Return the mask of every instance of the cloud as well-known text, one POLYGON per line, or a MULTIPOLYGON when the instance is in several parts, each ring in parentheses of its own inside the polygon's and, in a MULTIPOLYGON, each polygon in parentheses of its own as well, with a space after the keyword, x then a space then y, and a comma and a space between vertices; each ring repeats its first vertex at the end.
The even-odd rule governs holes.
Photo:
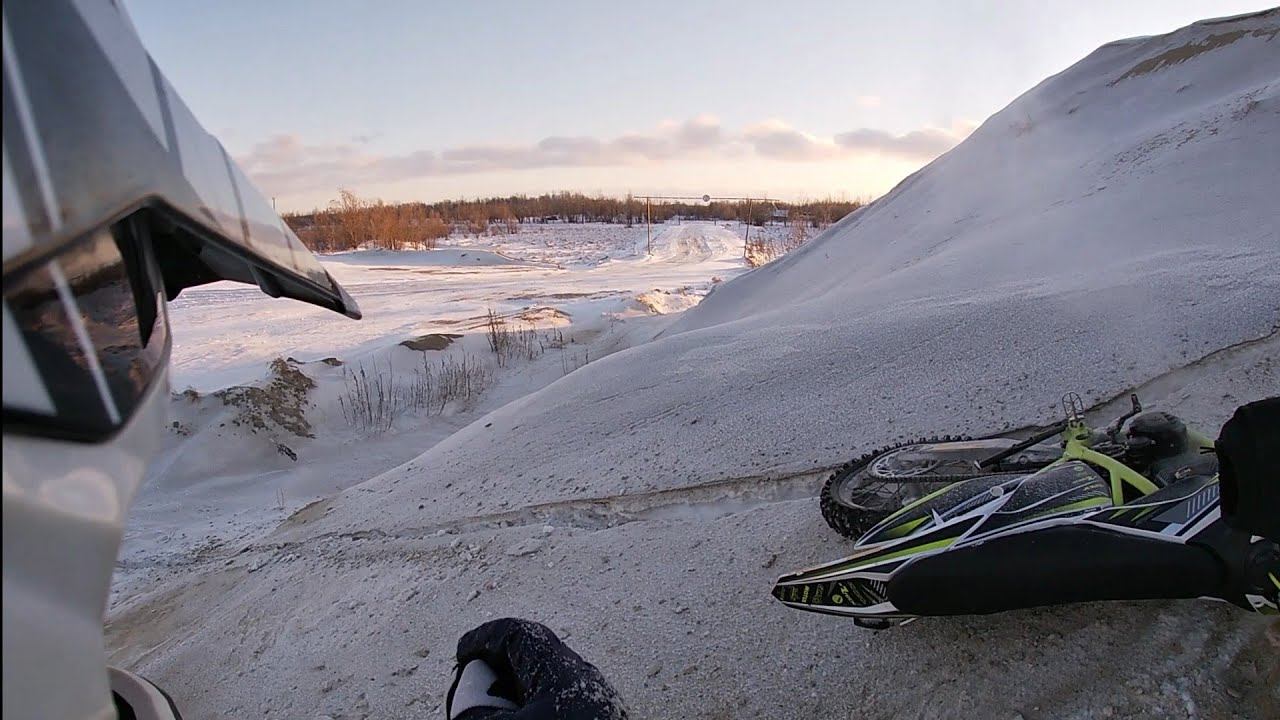
POLYGON ((759 155, 766 158, 793 161, 814 161, 828 159, 840 154, 840 148, 828 140, 823 140, 795 129, 780 120, 771 120, 746 128, 743 133, 743 137, 759 155))
POLYGON ((713 116, 704 114, 682 123, 677 126, 674 135, 678 145, 683 149, 699 149, 713 147, 722 143, 725 138, 719 121, 713 116))
POLYGON ((947 129, 927 128, 896 135, 882 130, 863 128, 825 138, 801 131, 777 119, 750 125, 736 133, 727 131, 715 116, 701 115, 681 122, 667 121, 648 132, 632 133, 604 139, 588 136, 550 136, 531 144, 476 144, 438 150, 421 150, 399 155, 384 155, 371 152, 369 137, 356 137, 350 143, 308 144, 296 135, 277 135, 255 145, 250 152, 237 158, 244 170, 274 195, 382 183, 418 178, 548 168, 621 167, 656 164, 684 158, 738 159, 747 154, 784 162, 818 162, 875 154, 913 161, 929 160, 956 145, 973 127, 964 125, 947 129))
POLYGON ((865 128, 835 135, 835 143, 841 147, 851 151, 875 152, 880 154, 897 156, 906 159, 932 159, 952 148, 972 131, 972 126, 962 125, 950 130, 928 128, 897 135, 885 131, 865 128))
POLYGON ((882 104, 882 97, 875 95, 862 95, 855 98, 855 104, 863 108, 879 108, 882 104))

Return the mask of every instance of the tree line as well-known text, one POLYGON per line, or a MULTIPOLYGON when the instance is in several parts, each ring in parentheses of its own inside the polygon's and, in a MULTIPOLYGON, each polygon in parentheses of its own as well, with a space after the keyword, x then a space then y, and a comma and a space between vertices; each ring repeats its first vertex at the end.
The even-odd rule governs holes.
POLYGON ((432 203, 414 202, 391 204, 375 199, 365 199, 344 188, 327 207, 306 213, 285 213, 284 219, 308 248, 322 252, 347 250, 369 244, 391 250, 435 248, 437 241, 452 234, 488 235, 516 233, 523 223, 614 223, 631 225, 647 221, 659 223, 675 218, 748 222, 755 225, 777 222, 823 228, 862 206, 862 202, 831 198, 791 203, 752 201, 713 201, 709 203, 655 200, 647 204, 643 197, 616 198, 568 192, 473 199, 446 200, 432 203))

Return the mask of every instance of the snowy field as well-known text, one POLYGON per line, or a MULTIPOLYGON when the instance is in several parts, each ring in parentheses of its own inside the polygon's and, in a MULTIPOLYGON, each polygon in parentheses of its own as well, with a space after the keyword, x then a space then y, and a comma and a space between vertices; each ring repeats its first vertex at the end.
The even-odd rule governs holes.
POLYGON ((417 455, 480 416, 619 349, 649 339, 718 284, 745 271, 739 223, 673 223, 653 228, 652 253, 648 252, 644 226, 550 224, 527 226, 517 235, 451 239, 433 252, 361 251, 322 256, 326 268, 358 301, 366 318, 358 322, 294 301, 269 298, 252 286, 223 282, 188 290, 170 306, 174 330, 172 432, 168 446, 132 510, 117 591, 135 579, 134 568, 152 568, 259 534, 307 503, 369 479, 417 455), (359 373, 380 378, 394 392, 408 392, 426 368, 465 362, 479 367, 471 397, 450 400, 442 406, 399 407, 388 412, 386 427, 354 421, 344 411, 359 373), (266 398, 231 395, 232 403, 215 396, 234 386, 270 387, 277 376, 269 367, 278 357, 317 385, 300 405, 311 431, 301 433, 271 422, 271 411, 290 413, 293 398, 266 398), (509 358, 494 355, 486 335, 491 310, 509 330, 528 335, 530 348, 509 358), (253 419, 266 413, 265 428, 253 419))
POLYGON ((264 373, 267 363, 283 353, 304 361, 331 356, 355 358, 403 339, 427 333, 467 331, 483 320, 488 308, 512 316, 523 313, 534 323, 538 310, 549 316, 552 309, 568 313, 567 322, 589 321, 645 310, 636 298, 684 293, 695 301, 707 292, 715 278, 727 279, 746 269, 742 261, 743 226, 735 222, 655 225, 653 255, 646 254, 644 225, 570 224, 525 225, 517 235, 448 238, 438 250, 426 252, 361 251, 321 256, 326 269, 357 299, 365 318, 359 322, 344 321, 323 310, 285 299, 270 299, 252 286, 223 282, 187 290, 170 306, 174 331, 173 388, 206 391, 254 380, 264 373))
POLYGON ((958 618, 929 618, 877 634, 844 620, 787 610, 768 595, 778 574, 848 554, 850 544, 825 527, 814 499, 825 471, 860 452, 904 437, 945 432, 985 433, 1049 422, 1063 392, 1078 391, 1101 419, 1111 417, 1128 391, 1212 434, 1240 403, 1280 393, 1280 163, 1280 11, 1198 24, 1168 35, 1113 42, 1018 98, 957 147, 793 254, 746 274, 728 234, 668 226, 658 258, 636 253, 644 233, 594 240, 589 252, 489 244, 443 251, 439 263, 357 255, 327 259, 370 318, 357 324, 220 286, 201 291, 228 301, 226 313, 186 295, 175 307, 177 383, 202 390, 250 380, 287 400, 277 418, 306 421, 310 440, 262 425, 208 393, 175 400, 176 429, 166 465, 143 493, 124 552, 107 627, 112 659, 160 681, 192 716, 440 718, 457 636, 483 620, 514 614, 544 621, 605 672, 640 718, 1141 717, 1263 718, 1280 715, 1280 626, 1230 607, 1201 601, 1107 603, 958 618), (407 379, 422 355, 487 353, 481 321, 489 306, 511 318, 530 309, 570 338, 494 371, 490 388, 470 405, 404 415, 382 434, 352 428, 336 407, 351 370, 378 361, 407 379), (462 330, 471 333, 443 351, 403 349, 400 340, 462 330), (264 365, 283 352, 299 360, 270 375, 264 365), (652 308, 679 309, 714 285, 701 304, 663 316, 652 308))

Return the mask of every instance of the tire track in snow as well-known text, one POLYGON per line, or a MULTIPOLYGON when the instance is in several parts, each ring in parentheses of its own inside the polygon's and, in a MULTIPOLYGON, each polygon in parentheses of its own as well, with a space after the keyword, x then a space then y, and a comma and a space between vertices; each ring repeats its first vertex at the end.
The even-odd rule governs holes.
MULTIPOLYGON (((548 525, 591 531, 603 530, 634 522, 667 520, 676 521, 694 520, 705 521, 777 503, 817 497, 823 480, 837 466, 824 466, 813 470, 780 476, 754 475, 659 491, 592 498, 580 498, 546 502, 510 510, 433 523, 397 532, 387 532, 376 528, 326 533, 304 538, 251 545, 248 549, 292 550, 313 543, 327 543, 333 540, 411 540, 513 528, 548 525)), ((301 509, 284 524, 300 529, 310 520, 324 514, 329 506, 326 498, 301 509)))
MULTIPOLYGON (((397 532, 387 532, 377 528, 325 533, 296 539, 265 539, 235 547, 225 545, 201 548, 199 552, 177 558, 156 558, 134 563, 117 562, 117 567, 132 570, 154 567, 173 568, 228 561, 235 556, 258 552, 295 552, 312 545, 327 546, 336 540, 356 541, 373 540, 418 540, 495 530, 546 525, 592 531, 603 530, 634 522, 649 521, 706 521, 776 503, 817 497, 823 481, 837 466, 824 466, 807 472, 776 476, 755 475, 715 481, 698 485, 634 494, 553 501, 500 512, 429 524, 397 532)), ((333 498, 324 498, 301 508, 280 526, 284 530, 304 529, 309 521, 324 515, 333 498)))
POLYGON ((707 520, 738 513, 774 503, 817 497, 823 479, 834 470, 834 466, 806 472, 776 477, 754 476, 727 479, 699 485, 643 493, 594 498, 554 501, 506 511, 433 524, 394 534, 373 530, 338 533, 338 537, 360 539, 368 537, 417 538, 441 534, 463 534, 488 530, 537 525, 550 525, 589 530, 602 530, 633 522, 660 520, 707 520))

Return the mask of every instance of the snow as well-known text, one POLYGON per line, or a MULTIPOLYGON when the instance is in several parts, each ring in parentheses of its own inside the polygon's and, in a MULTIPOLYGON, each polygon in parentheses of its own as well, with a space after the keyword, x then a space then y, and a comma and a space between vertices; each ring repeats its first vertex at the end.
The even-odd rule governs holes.
POLYGON ((651 262, 676 263, 702 262, 715 258, 741 256, 742 236, 715 224, 696 223, 681 226, 663 235, 660 243, 656 244, 652 255, 647 259, 651 262))
POLYGON ((269 298, 253 287, 225 282, 189 289, 172 303, 174 388, 206 391, 255 380, 274 357, 282 355, 313 361, 326 357, 357 358, 404 339, 432 332, 453 332, 482 320, 488 308, 507 315, 547 306, 583 319, 627 311, 641 292, 687 289, 697 297, 707 292, 713 278, 728 278, 745 270, 742 260, 741 228, 702 223, 655 225, 652 258, 646 255, 645 228, 604 225, 532 225, 515 235, 451 240, 454 245, 424 252, 359 251, 322 256, 322 264, 357 300, 366 318, 359 322, 345 321, 324 310, 293 301, 269 298), (705 251, 690 254, 690 243, 705 251), (716 239, 697 243, 702 234, 716 239))
MULTIPOLYGON (((1253 716, 1273 698, 1274 647, 1262 618, 1199 601, 1086 605, 972 618, 931 618, 883 634, 779 606, 767 593, 777 574, 845 555, 850 545, 823 526, 814 499, 824 470, 868 448, 920 433, 996 431, 1049 421, 1063 392, 1078 391, 1108 419, 1127 390, 1213 434, 1238 404, 1280 392, 1280 208, 1273 196, 1280 185, 1280 11, 1107 45, 1014 101, 953 150, 802 248, 765 267, 744 273, 738 248, 718 232, 669 227, 654 258, 642 257, 643 227, 576 256, 546 235, 543 253, 484 248, 553 267, 479 264, 423 278, 414 259, 326 263, 361 303, 369 321, 328 325, 307 312, 220 288, 174 310, 179 382, 215 384, 234 376, 260 377, 264 363, 288 348, 303 360, 408 362, 417 356, 390 343, 481 317, 488 306, 507 314, 545 305, 569 314, 591 361, 570 370, 552 353, 504 372, 489 395, 443 424, 438 416, 363 440, 314 410, 315 440, 300 443, 298 467, 344 490, 292 513, 269 534, 214 531, 210 544, 166 555, 162 538, 131 536, 107 628, 114 659, 161 682, 194 715, 418 717, 438 713, 457 636, 485 619, 514 614, 546 622, 614 681, 638 717, 979 716, 1165 716, 1191 708, 1210 716, 1253 716), (688 286, 706 299, 679 315, 641 314, 688 286), (378 467, 388 471, 352 487, 333 476, 378 467), (237 345, 227 328, 261 334, 237 345)), ((153 523, 191 492, 231 501, 257 482, 251 457, 241 478, 213 490, 191 471, 162 473, 140 501, 140 517, 153 523)), ((222 445, 209 439, 199 469, 255 446, 236 434, 222 445)), ((342 370, 306 364, 321 408, 342 370)), ((476 335, 446 352, 484 352, 476 335)))
POLYGON ((408 267, 425 267, 522 266, 537 264, 508 255, 496 250, 474 249, 467 250, 460 247, 444 247, 431 250, 405 251, 364 250, 335 253, 324 256, 324 260, 327 265, 339 264, 358 266, 369 266, 380 265, 399 268, 408 267))
POLYGON ((652 255, 646 254, 645 229, 598 224, 533 226, 514 236, 452 239, 453 245, 423 252, 356 251, 323 256, 325 267, 357 298, 367 318, 357 323, 296 302, 280 302, 240 284, 218 283, 187 291, 173 304, 175 387, 187 390, 171 403, 173 432, 130 516, 120 584, 135 576, 133 570, 180 562, 192 551, 256 537, 305 504, 357 484, 410 459, 484 414, 625 346, 650 339, 676 313, 696 304, 719 279, 745 272, 739 229, 704 222, 655 226, 652 255), (386 433, 350 427, 339 403, 348 386, 348 373, 397 373, 405 385, 422 364, 465 358, 485 364, 493 380, 474 401, 400 414, 386 433), (316 383, 306 413, 313 437, 248 428, 240 408, 208 394, 234 383, 263 387, 274 377, 265 367, 278 356, 316 383), (483 332, 490 308, 514 328, 531 329, 548 348, 537 359, 496 367, 483 332), (443 351, 415 351, 400 344, 427 337, 437 338, 422 347, 444 347, 443 351), (554 266, 546 257, 565 263, 577 249, 578 261, 554 266))

